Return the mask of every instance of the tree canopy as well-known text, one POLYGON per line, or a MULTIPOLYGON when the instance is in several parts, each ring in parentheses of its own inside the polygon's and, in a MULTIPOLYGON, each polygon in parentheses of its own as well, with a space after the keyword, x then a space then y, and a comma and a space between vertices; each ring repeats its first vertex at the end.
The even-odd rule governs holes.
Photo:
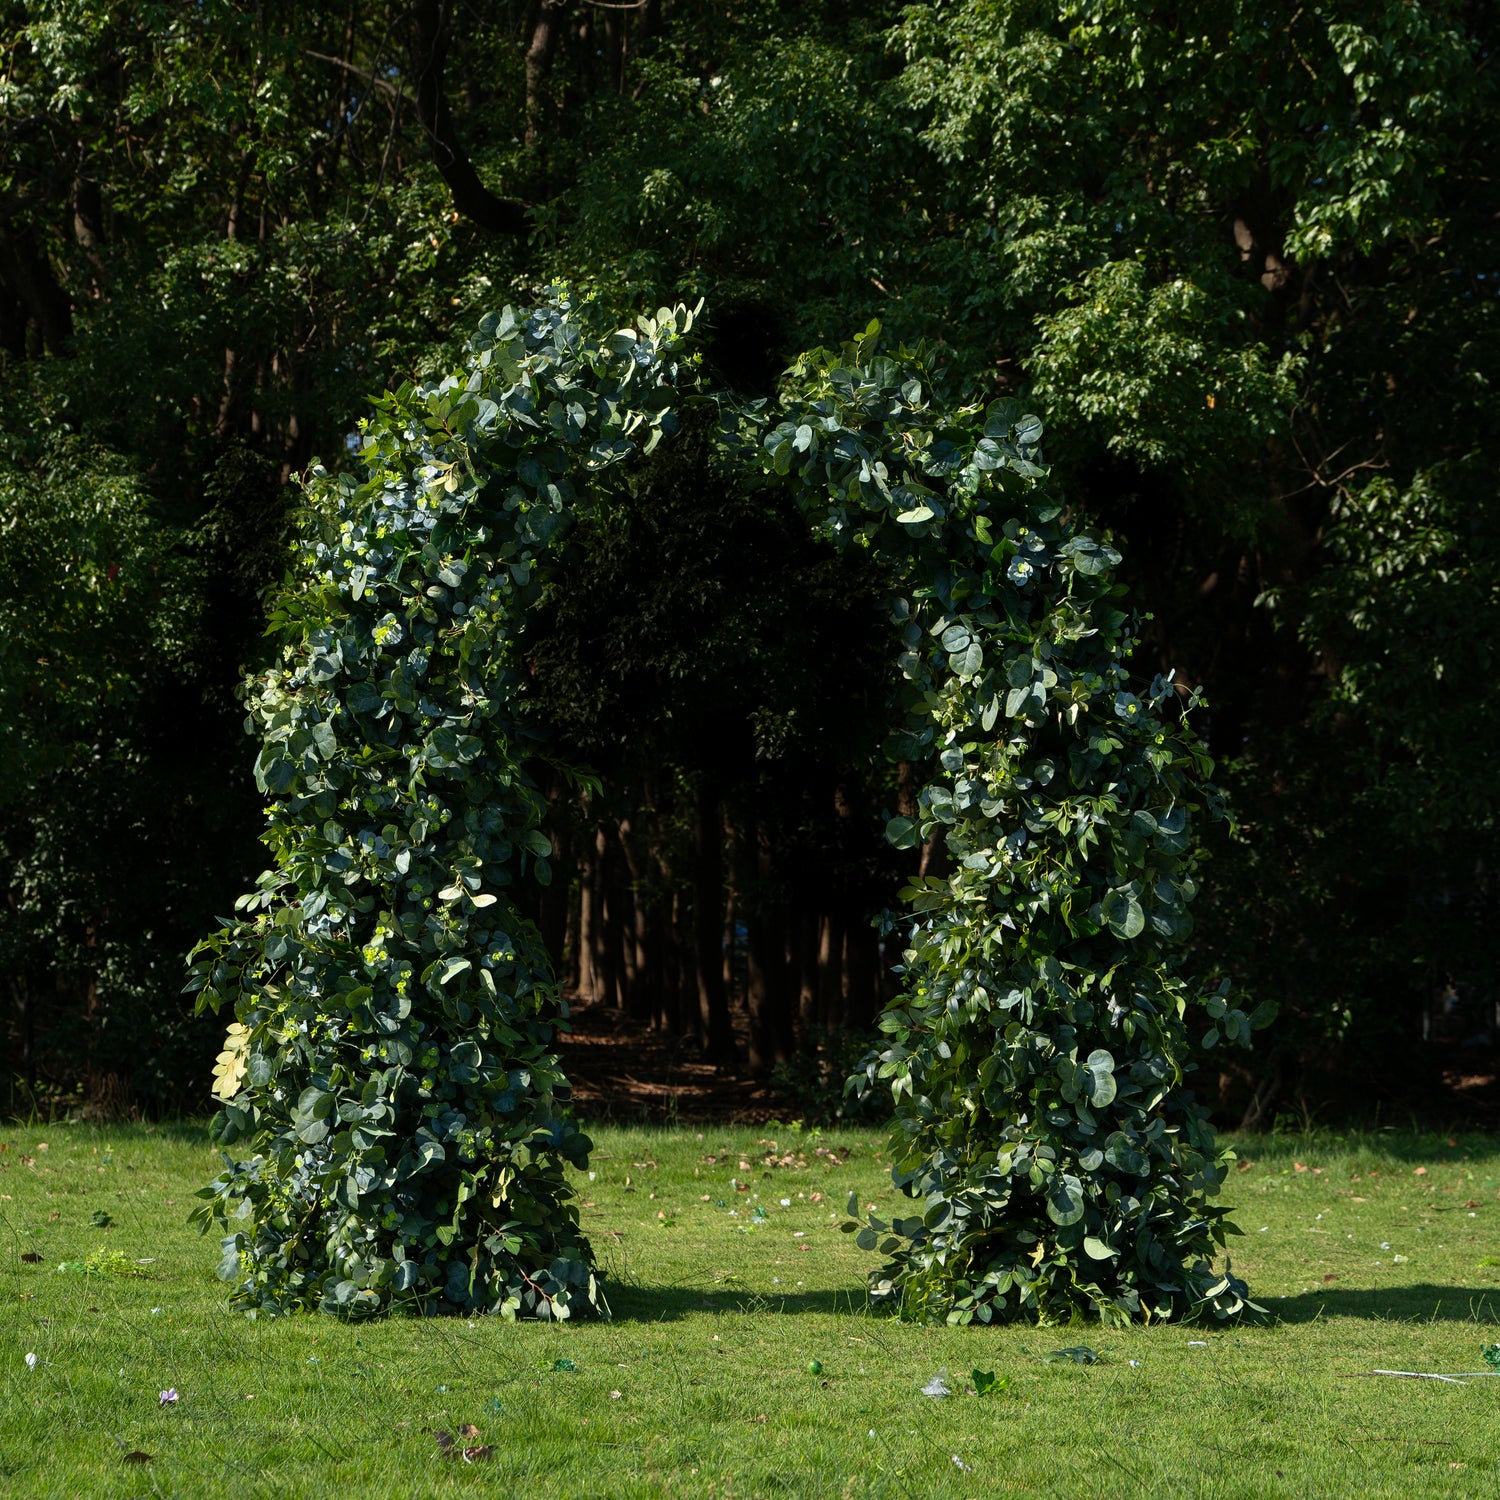
MULTIPOLYGON (((233 694, 241 669, 265 663, 263 592, 284 570, 289 481, 316 457, 338 474, 364 396, 448 370, 481 314, 561 276, 620 310, 706 298, 709 364, 726 385, 769 397, 789 359, 879 319, 896 342, 929 342, 944 390, 1018 399, 1047 419, 1047 458, 1069 503, 1113 533, 1144 620, 1134 671, 1207 691, 1203 726, 1235 819, 1214 841, 1194 939, 1202 966, 1284 1011, 1259 1061, 1222 1069, 1221 1104, 1254 1120, 1296 1091, 1368 1100, 1382 1076, 1413 1086, 1410 1049, 1442 992, 1454 1043, 1492 1033, 1484 931, 1495 905, 1495 805, 1489 777, 1496 563, 1494 12, 1488 3, 1314 3, 1277 16, 1250 7, 974 0, 902 6, 860 0, 611 7, 575 3, 38 3, 0 5, 0 410, 5 596, 27 606, 27 651, 8 648, 0 721, 20 747, 0 798, 7 1026, 27 1085, 165 1100, 213 1045, 170 996, 176 957, 253 872, 256 804, 233 694), (44 570, 78 583, 76 608, 49 597, 44 570), (97 1061, 77 1062, 80 1018, 97 1061)), ((550 787, 549 834, 575 891, 538 899, 541 928, 584 989, 732 1056, 724 1021, 742 996, 757 1068, 793 1054, 816 1025, 870 1022, 899 955, 867 925, 906 877, 940 872, 941 853, 883 854, 880 814, 911 816, 915 774, 877 770, 882 702, 867 668, 836 675, 860 706, 839 746, 774 735, 796 670, 764 636, 754 672, 666 732, 646 766, 600 744, 597 791, 550 787), (747 935, 717 979, 707 958, 739 924, 747 935)), ((577 677, 627 676, 673 704, 671 612, 641 631, 569 587, 570 568, 535 618, 539 689, 582 703, 577 677)), ((827 603, 818 630, 853 662, 874 660, 839 620, 873 620, 880 579, 806 557, 795 564, 827 603)), ((693 629, 733 641, 734 558, 702 552, 693 629)), ((578 579, 632 576, 620 536, 584 528, 570 541, 578 579)), ((637 480, 683 517, 708 501, 665 457, 637 480)), ((742 536, 764 538, 786 521, 772 502, 741 504, 742 536)), ((816 706, 831 703, 832 678, 802 673, 816 706)))

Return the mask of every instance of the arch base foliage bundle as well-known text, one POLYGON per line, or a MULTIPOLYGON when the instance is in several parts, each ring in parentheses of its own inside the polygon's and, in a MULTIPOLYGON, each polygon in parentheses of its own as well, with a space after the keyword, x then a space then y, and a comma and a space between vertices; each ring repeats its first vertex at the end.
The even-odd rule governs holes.
MULTIPOLYGON (((196 1216, 226 1230, 221 1271, 245 1305, 363 1315, 394 1305, 558 1318, 607 1307, 565 1176, 590 1148, 566 1112, 566 1087, 551 1047, 555 987, 539 937, 509 895, 516 877, 550 879, 540 800, 525 778, 516 636, 549 553, 581 507, 611 503, 621 463, 675 431, 674 406, 699 397, 681 346, 693 316, 682 307, 613 331, 593 306, 560 293, 534 313, 486 318, 462 370, 437 385, 388 395, 365 426, 364 478, 314 474, 301 569, 278 609, 284 657, 253 698, 274 865, 194 958, 201 1006, 233 1001, 235 1017, 216 1077, 226 1166, 196 1216)), ((1205 1044, 1247 1041, 1254 1018, 1184 983, 1172 963, 1195 888, 1190 818, 1213 803, 1207 758, 1180 718, 1169 678, 1132 692, 1124 661, 1134 643, 1110 573, 1119 555, 1070 526, 1038 460, 1040 423, 1006 403, 954 409, 935 402, 921 351, 874 356, 875 325, 839 355, 815 350, 790 371, 780 403, 726 406, 718 455, 747 485, 785 487, 829 545, 870 549, 888 568, 900 672, 894 754, 932 768, 916 815, 891 821, 896 844, 942 834, 955 872, 914 882, 905 993, 881 1020, 887 1041, 854 1083, 893 1091, 901 1186, 916 1203, 912 1216, 848 1226, 890 1258, 871 1278, 875 1296, 913 1314, 969 1320, 1163 1317, 1244 1307, 1244 1285, 1210 1267, 1229 1227, 1215 1197, 1227 1160, 1186 1089, 1188 1016, 1202 1017, 1205 1044)))

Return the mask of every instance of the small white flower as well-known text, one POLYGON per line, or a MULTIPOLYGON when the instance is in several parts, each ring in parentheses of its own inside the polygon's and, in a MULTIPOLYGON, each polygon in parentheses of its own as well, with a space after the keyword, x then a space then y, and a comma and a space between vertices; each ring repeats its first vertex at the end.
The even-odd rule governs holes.
POLYGON ((791 1207, 791 1198, 784 1197, 779 1200, 782 1207, 791 1207))
POLYGON ((1389 1250, 1390 1246, 1389 1242, 1382 1242, 1380 1247, 1384 1250, 1389 1250))
POLYGON ((957 1454, 951 1456, 951 1462, 959 1469, 964 1472, 973 1472, 972 1467, 963 1461, 957 1454))
POLYGON ((28 1352, 24 1358, 26 1366, 30 1370, 35 1370, 38 1364, 38 1356, 33 1352, 28 1352))

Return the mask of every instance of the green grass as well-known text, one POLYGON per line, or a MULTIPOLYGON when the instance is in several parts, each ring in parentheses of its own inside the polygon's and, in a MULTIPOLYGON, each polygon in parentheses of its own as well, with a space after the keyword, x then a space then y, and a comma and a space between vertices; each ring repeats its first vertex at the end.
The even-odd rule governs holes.
POLYGON ((1500 1339, 1500 1152, 1493 1141, 1393 1134, 1244 1141, 1228 1195, 1245 1235, 1235 1263, 1275 1316, 1266 1325, 1218 1329, 955 1329, 909 1326, 864 1312, 863 1276, 872 1261, 836 1230, 848 1191, 885 1201, 884 1151, 877 1132, 817 1135, 766 1127, 598 1131, 594 1180, 581 1180, 585 1223, 612 1276, 613 1323, 568 1326, 403 1318, 348 1328, 321 1317, 250 1321, 225 1307, 215 1247, 184 1227, 192 1195, 215 1165, 199 1128, 0 1127, 0 1493, 9 1496, 551 1496, 1040 1495, 1409 1496, 1494 1495, 1500 1476, 1500 1378, 1456 1384, 1353 1376, 1377 1368, 1446 1372, 1482 1369, 1480 1345, 1500 1339), (441 1456, 434 1432, 474 1423, 493 1456, 475 1463, 441 1456), (1085 1342, 1104 1354, 1091 1368, 1045 1362, 1048 1351, 1085 1342), (975 1367, 1009 1378, 1008 1390, 979 1399, 963 1390, 975 1367), (115 1269, 94 1275, 56 1269, 102 1251, 115 1269), (944 1366, 955 1395, 933 1400, 921 1387, 944 1366))

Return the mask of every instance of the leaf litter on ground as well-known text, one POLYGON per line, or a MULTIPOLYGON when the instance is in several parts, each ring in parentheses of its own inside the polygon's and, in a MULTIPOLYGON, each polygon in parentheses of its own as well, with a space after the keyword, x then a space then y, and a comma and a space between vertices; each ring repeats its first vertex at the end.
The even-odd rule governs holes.
POLYGON ((480 1431, 473 1423, 461 1424, 457 1440, 452 1432, 444 1430, 433 1432, 442 1457, 461 1458, 464 1462, 473 1463, 489 1460, 493 1455, 493 1446, 476 1442, 465 1444, 464 1439, 477 1439, 481 1437, 480 1431))

